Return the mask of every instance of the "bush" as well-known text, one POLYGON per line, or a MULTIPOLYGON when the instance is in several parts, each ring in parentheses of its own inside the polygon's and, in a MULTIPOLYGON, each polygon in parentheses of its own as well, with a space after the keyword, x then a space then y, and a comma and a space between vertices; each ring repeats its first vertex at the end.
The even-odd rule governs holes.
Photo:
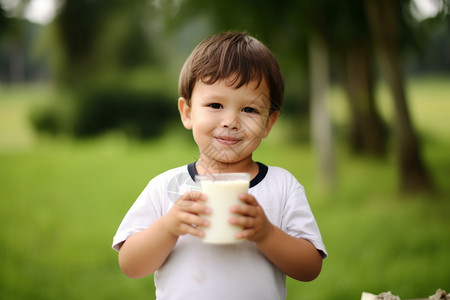
POLYGON ((71 114, 64 111, 61 107, 53 105, 36 111, 32 116, 32 122, 35 128, 39 131, 53 134, 67 132, 77 137, 86 137, 95 136, 113 130, 120 130, 131 136, 142 139, 154 137, 160 135, 171 121, 177 118, 176 102, 172 98, 160 93, 135 91, 124 89, 92 89, 82 94, 78 99, 74 101, 71 114))
POLYGON ((30 117, 32 125, 37 132, 49 133, 53 135, 65 133, 70 133, 71 131, 74 115, 74 111, 75 105, 74 101, 70 102, 66 101, 53 101, 48 103, 36 106, 32 109, 30 117))
POLYGON ((90 136, 99 134, 112 129, 122 129, 129 135, 141 138, 147 138, 156 136, 162 133, 167 124, 177 116, 176 105, 174 101, 168 97, 161 94, 140 92, 123 90, 98 90, 90 93, 80 101, 74 122, 74 134, 77 136, 90 136))
POLYGON ((61 124, 59 124, 58 113, 56 107, 49 106, 47 107, 39 107, 32 111, 31 118, 31 122, 34 128, 39 132, 45 132, 53 134, 58 134, 61 130, 61 124))

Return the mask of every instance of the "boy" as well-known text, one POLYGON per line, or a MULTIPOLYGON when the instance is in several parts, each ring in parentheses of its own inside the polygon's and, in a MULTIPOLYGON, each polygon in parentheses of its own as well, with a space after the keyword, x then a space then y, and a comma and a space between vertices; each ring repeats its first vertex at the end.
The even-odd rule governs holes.
POLYGON ((206 39, 195 48, 185 63, 180 74, 178 106, 183 124, 187 129, 192 130, 194 139, 199 148, 199 161, 166 172, 152 179, 126 215, 114 237, 113 248, 119 250, 119 265, 127 276, 137 278, 154 274, 157 299, 284 299, 286 295, 285 275, 303 281, 313 280, 320 272, 323 258, 327 256, 318 227, 306 199, 303 188, 289 172, 281 168, 269 166, 254 161, 251 155, 276 122, 284 93, 284 79, 275 56, 260 42, 244 33, 222 33, 206 39), (191 192, 196 189, 195 174, 243 172, 252 174, 249 192, 238 196, 243 203, 229 208, 236 216, 229 219, 230 223, 244 228, 236 236, 244 241, 231 245, 214 245, 202 243, 203 227, 208 226, 208 221, 200 215, 211 214, 205 194, 191 192))

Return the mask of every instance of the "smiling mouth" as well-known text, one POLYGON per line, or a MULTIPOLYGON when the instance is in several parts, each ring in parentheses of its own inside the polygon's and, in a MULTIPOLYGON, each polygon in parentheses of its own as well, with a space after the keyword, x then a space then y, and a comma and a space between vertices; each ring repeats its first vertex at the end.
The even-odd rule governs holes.
POLYGON ((240 142, 242 140, 232 137, 222 136, 220 137, 216 137, 216 139, 219 143, 230 146, 234 145, 240 142))

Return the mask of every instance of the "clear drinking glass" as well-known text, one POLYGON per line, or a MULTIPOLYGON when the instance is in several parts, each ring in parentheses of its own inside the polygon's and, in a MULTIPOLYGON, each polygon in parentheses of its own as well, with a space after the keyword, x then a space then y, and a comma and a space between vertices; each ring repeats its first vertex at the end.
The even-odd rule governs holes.
POLYGON ((243 228, 230 224, 227 220, 233 215, 230 211, 230 206, 243 203, 238 198, 238 194, 248 192, 250 180, 250 174, 246 173, 221 173, 219 174, 196 175, 195 181, 200 183, 202 192, 207 196, 207 200, 206 205, 212 208, 212 214, 203 216, 210 221, 210 226, 203 228, 205 235, 202 242, 216 244, 228 244, 241 241, 235 237, 236 233, 243 228))

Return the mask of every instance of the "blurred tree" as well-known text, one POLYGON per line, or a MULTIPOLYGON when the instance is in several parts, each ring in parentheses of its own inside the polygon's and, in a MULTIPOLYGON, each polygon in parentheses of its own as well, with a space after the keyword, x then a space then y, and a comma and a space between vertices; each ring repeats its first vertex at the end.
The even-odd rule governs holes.
POLYGON ((62 1, 59 13, 54 22, 54 44, 59 46, 60 51, 54 57, 59 58, 56 62, 56 75, 59 82, 70 84, 76 83, 80 79, 89 74, 96 71, 97 67, 94 58, 94 48, 97 41, 100 37, 100 23, 104 20, 108 7, 101 5, 101 1, 75 0, 62 1))
POLYGON ((150 61, 153 53, 149 43, 149 39, 144 20, 148 17, 148 11, 144 9, 146 1, 142 0, 100 0, 96 1, 84 0, 61 0, 59 12, 53 24, 53 41, 59 50, 54 54, 57 79, 61 84, 73 85, 84 84, 90 81, 98 83, 102 78, 111 78, 112 74, 116 74, 150 61))
POLYGON ((48 68, 45 54, 37 52, 36 41, 39 38, 43 28, 41 24, 34 23, 25 18, 27 6, 31 0, 0 1, 0 81, 6 82, 10 84, 27 82, 46 77, 48 68))
POLYGON ((309 59, 310 71, 311 114, 311 134, 315 153, 317 153, 319 169, 319 175, 321 180, 328 188, 333 186, 335 179, 334 150, 330 112, 328 106, 327 96, 329 88, 329 49, 324 38, 318 34, 313 34, 310 39, 309 43, 310 47, 309 59))
POLYGON ((400 55, 401 39, 403 37, 408 36, 407 30, 409 29, 405 23, 405 18, 407 10, 404 6, 409 7, 409 0, 396 1, 386 0, 366 0, 367 9, 367 13, 371 28, 378 58, 380 63, 381 70, 386 79, 392 94, 395 106, 395 130, 401 185, 403 189, 408 191, 417 190, 432 190, 432 184, 428 173, 422 158, 418 139, 413 126, 408 108, 402 71, 402 64, 400 55))
POLYGON ((6 32, 7 25, 8 23, 8 19, 7 19, 5 10, 4 10, 2 5, 0 5, 0 36, 5 32, 6 32))
MULTIPOLYGON (((436 15, 428 17, 424 19, 419 19, 420 21, 416 27, 419 35, 418 38, 423 42, 419 44, 419 50, 417 55, 413 57, 413 59, 409 61, 408 70, 416 74, 431 73, 436 73, 449 74, 450 70, 450 47, 450 0, 441 0, 434 3, 440 8, 436 15)), ((418 9, 413 6, 411 11, 413 12, 418 9)))
POLYGON ((375 80, 375 69, 370 32, 365 12, 364 2, 359 0, 352 0, 348 1, 341 1, 335 8, 335 12, 336 18, 334 26, 330 26, 330 31, 329 38, 332 45, 334 57, 336 59, 342 82, 346 92, 352 118, 350 133, 350 143, 354 151, 380 157, 384 155, 386 151, 386 135, 384 132, 384 127, 375 102, 374 88, 375 80))
POLYGON ((0 34, 7 40, 5 52, 7 59, 6 58, 7 70, 7 76, 11 82, 25 82, 25 30, 26 22, 23 18, 25 8, 29 1, 30 0, 20 0, 13 6, 11 6, 10 17, 1 7, 0 16, 0 27, 1 25, 0 34))
POLYGON ((312 5, 307 1, 293 1, 291 8, 295 10, 296 17, 290 21, 303 20, 298 25, 302 35, 306 35, 309 46, 309 70, 311 113, 311 134, 314 150, 317 155, 319 174, 322 183, 327 187, 333 187, 335 180, 335 166, 333 136, 331 120, 327 98, 329 87, 330 75, 329 77, 330 46, 329 29, 335 21, 334 8, 336 4, 333 0, 318 0, 312 5))
POLYGON ((5 71, 7 68, 7 61, 5 58, 6 55, 4 55, 5 51, 4 46, 3 48, 4 40, 4 36, 7 30, 8 24, 8 18, 6 17, 6 13, 1 4, 0 7, 0 79, 6 78, 7 76, 7 72, 5 71))
POLYGON ((147 0, 60 0, 59 12, 50 27, 49 36, 56 79, 59 88, 70 93, 71 103, 53 103, 36 111, 32 116, 32 122, 37 130, 49 133, 67 133, 77 137, 95 136, 114 129, 134 138, 149 138, 159 135, 164 127, 177 116, 171 112, 171 94, 163 87, 164 74, 157 69, 159 62, 154 51, 157 47, 152 44, 152 28, 148 26, 152 16, 152 11, 147 9, 147 0))

